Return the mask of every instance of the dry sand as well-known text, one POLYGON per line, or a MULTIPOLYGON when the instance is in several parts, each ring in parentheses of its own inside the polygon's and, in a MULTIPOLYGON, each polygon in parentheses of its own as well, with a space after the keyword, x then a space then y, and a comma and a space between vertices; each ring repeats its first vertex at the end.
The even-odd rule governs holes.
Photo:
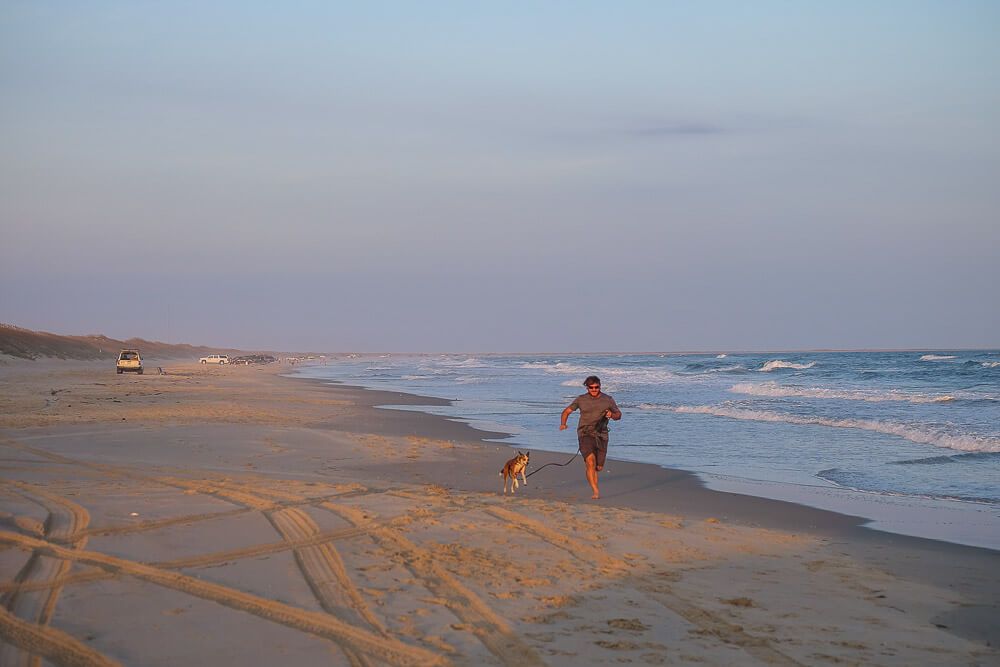
MULTIPOLYGON (((998 665, 998 552, 865 531, 853 518, 779 502, 707 491, 689 474, 611 460, 601 483, 605 499, 592 503, 579 463, 545 469, 512 497, 501 496, 498 470, 512 453, 463 424, 416 412, 375 409, 376 404, 430 401, 282 377, 283 367, 166 366, 166 374, 117 375, 108 363, 14 362, 0 367, 0 640, 1 665, 331 665, 578 665, 614 663, 734 665, 998 665)), ((567 457, 534 452, 532 468, 567 457)))

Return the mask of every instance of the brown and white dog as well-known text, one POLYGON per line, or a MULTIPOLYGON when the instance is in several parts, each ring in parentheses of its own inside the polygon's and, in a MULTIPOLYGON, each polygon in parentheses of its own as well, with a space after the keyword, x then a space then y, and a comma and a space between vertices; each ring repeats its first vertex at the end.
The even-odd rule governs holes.
POLYGON ((506 463, 499 474, 503 477, 503 492, 506 496, 507 490, 507 479, 511 478, 511 493, 513 494, 518 486, 517 474, 520 474, 524 485, 527 486, 525 470, 529 463, 530 452, 521 453, 517 450, 517 455, 506 463))

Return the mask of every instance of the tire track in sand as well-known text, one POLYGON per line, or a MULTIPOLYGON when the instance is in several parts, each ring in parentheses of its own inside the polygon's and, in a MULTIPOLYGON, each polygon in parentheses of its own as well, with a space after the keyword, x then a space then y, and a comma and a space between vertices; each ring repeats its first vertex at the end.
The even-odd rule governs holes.
POLYGON ((71 636, 54 628, 39 625, 25 621, 15 616, 0 606, 0 636, 12 646, 19 648, 22 652, 39 656, 55 664, 70 667, 122 667, 119 663, 97 652, 71 636))
MULTIPOLYGON (((298 568, 324 610, 348 623, 366 625, 382 636, 390 636, 386 628, 372 612, 349 576, 338 552, 330 541, 293 549, 298 568)), ((213 482, 195 481, 176 478, 157 478, 160 482, 205 493, 261 511, 286 542, 302 541, 322 533, 310 516, 299 508, 284 506, 293 503, 307 500, 298 496, 290 497, 287 502, 277 502, 260 494, 261 487, 237 484, 224 480, 213 482)), ((368 664, 366 657, 357 653, 350 645, 341 646, 351 663, 363 666, 368 664)))
MULTIPOLYGON (((60 463, 87 467, 113 476, 158 483, 217 497, 249 509, 262 512, 286 541, 301 542, 320 534, 319 528, 304 511, 284 507, 290 503, 276 503, 255 493, 253 487, 227 485, 225 481, 195 480, 174 477, 152 476, 117 467, 80 461, 18 443, 5 438, 0 443, 60 463)), ((315 544, 309 544, 295 550, 296 563, 323 608, 329 613, 361 620, 383 636, 389 635, 383 624, 370 611, 348 575, 341 559, 329 540, 315 544)), ((341 645, 352 665, 368 665, 367 657, 350 645, 341 645)), ((315 504, 319 499, 295 497, 297 504, 315 504)))
POLYGON ((435 597, 439 598, 471 630, 490 652, 507 665, 541 665, 545 664, 532 648, 523 642, 503 618, 497 614, 476 594, 436 561, 432 553, 418 546, 396 530, 379 524, 369 518, 360 510, 326 501, 321 506, 359 527, 365 528, 371 537, 384 548, 392 551, 435 597))
MULTIPOLYGON (((297 548, 293 550, 298 567, 323 609, 331 614, 357 624, 366 624, 382 636, 390 635, 383 624, 373 615, 348 575, 341 558, 331 542, 327 541, 320 544, 297 548)), ((290 508, 267 513, 268 519, 286 541, 301 540, 317 534, 321 531, 313 520, 302 509, 290 508)), ((365 655, 358 654, 351 646, 341 646, 351 663, 360 667, 370 665, 365 655)))
MULTIPOLYGON (((302 540, 274 542, 173 560, 147 563, 154 567, 173 570, 209 566, 235 560, 279 553, 301 547, 316 545, 330 540, 343 539, 365 535, 365 531, 354 527, 349 527, 320 533, 302 540)), ((66 576, 49 582, 33 583, 0 583, 0 593, 23 591, 48 590, 56 585, 65 586, 96 581, 114 576, 102 570, 95 569, 90 571, 66 576)))
MULTIPOLYGON (((132 523, 124 525, 100 527, 92 527, 80 532, 81 535, 94 536, 101 536, 122 535, 155 530, 176 525, 185 525, 203 521, 231 518, 256 511, 254 508, 243 506, 230 510, 204 513, 132 523)), ((314 506, 326 500, 367 495, 370 491, 361 492, 355 491, 305 498, 301 501, 277 503, 283 507, 306 506, 314 506)), ((149 478, 153 481, 162 482, 161 478, 149 478)), ((178 486, 172 482, 169 486, 178 486)))
MULTIPOLYGON (((541 664, 537 658, 524 660, 515 642, 514 650, 503 642, 504 635, 514 637, 505 622, 494 614, 482 601, 434 562, 430 554, 420 549, 395 530, 375 524, 360 511, 322 501, 320 506, 339 515, 356 526, 348 536, 367 534, 387 548, 398 552, 407 568, 440 598, 444 599, 456 615, 470 626, 487 648, 507 664, 541 664), (454 600, 453 592, 465 599, 464 603, 454 600)), ((686 601, 662 585, 641 587, 653 599, 691 623, 701 631, 742 649, 767 664, 794 666, 800 664, 772 648, 766 639, 753 636, 711 612, 686 601)), ((159 482, 167 485, 190 489, 229 500, 260 511, 275 510, 290 503, 317 504, 308 499, 274 490, 256 490, 285 501, 279 503, 268 501, 228 482, 215 483, 152 477, 104 465, 78 461, 6 440, 1 443, 62 463, 81 465, 97 469, 108 474, 159 482)), ((577 554, 586 554, 591 561, 616 570, 625 564, 596 548, 573 539, 521 514, 500 507, 488 507, 484 510, 507 523, 523 528, 555 546, 577 554)), ((240 556, 240 552, 233 551, 160 564, 167 567, 196 566, 240 556)), ((279 551, 310 540, 306 538, 245 549, 246 553, 279 551)), ((327 536, 320 534, 315 539, 322 539, 327 536)))
MULTIPOLYGON (((532 649, 521 641, 504 619, 495 613, 485 602, 436 562, 432 554, 414 544, 398 531, 380 525, 358 510, 329 502, 323 502, 319 506, 332 512, 361 529, 379 544, 403 560, 403 565, 408 569, 465 624, 490 651, 506 665, 545 665, 532 649)), ((75 460, 4 439, 0 443, 59 462, 84 466, 100 470, 109 474, 159 482, 167 485, 184 488, 211 495, 264 512, 279 508, 278 503, 260 497, 260 493, 285 501, 303 501, 303 497, 274 489, 253 488, 227 481, 215 482, 203 482, 165 477, 156 478, 105 465, 75 460)), ((440 661, 444 657, 434 656, 440 661)))
MULTIPOLYGON (((437 598, 455 614, 458 619, 472 631, 483 645, 506 665, 541 665, 545 664, 532 648, 523 642, 502 617, 497 614, 481 598, 438 563, 432 553, 409 540, 399 531, 372 519, 361 510, 327 501, 318 505, 366 532, 375 542, 401 560, 403 565, 437 598)), ((296 495, 275 489, 259 489, 260 492, 285 501, 296 500, 296 495)))
MULTIPOLYGON (((293 549, 300 568, 321 604, 328 612, 343 616, 355 614, 358 621, 363 621, 384 636, 389 634, 383 624, 370 610, 348 574, 340 556, 329 540, 318 544, 300 546, 293 549)), ((303 542, 320 534, 320 529, 309 515, 297 508, 290 508, 269 513, 269 520, 288 542, 303 542)))
MULTIPOLYGON (((45 626, 50 622, 63 587, 59 582, 73 566, 69 560, 49 556, 34 552, 30 556, 15 578, 16 583, 44 584, 45 588, 38 590, 13 591, 4 597, 3 606, 14 616, 30 624, 45 626)), ((85 508, 67 499, 32 485, 20 482, 6 482, 13 486, 20 494, 43 507, 48 513, 43 532, 46 538, 68 544, 73 549, 83 548, 87 541, 86 536, 80 536, 80 531, 85 530, 89 522, 89 514, 85 508)), ((42 659, 19 645, 8 643, 0 648, 0 665, 15 667, 40 667, 42 659)))
POLYGON ((0 529, 0 542, 14 545, 24 549, 33 549, 47 555, 95 566, 114 574, 129 575, 148 582, 208 600, 273 621, 294 629, 327 638, 388 664, 404 666, 443 665, 450 664, 443 656, 349 624, 326 613, 303 610, 289 605, 179 573, 173 572, 93 551, 72 550, 34 538, 0 529))
POLYGON ((628 565, 622 560, 608 555, 605 551, 575 539, 559 531, 550 528, 538 520, 532 519, 522 514, 501 507, 491 506, 483 508, 485 512, 494 516, 501 520, 506 524, 531 533, 543 540, 591 563, 599 564, 607 573, 620 572, 628 570, 628 565))

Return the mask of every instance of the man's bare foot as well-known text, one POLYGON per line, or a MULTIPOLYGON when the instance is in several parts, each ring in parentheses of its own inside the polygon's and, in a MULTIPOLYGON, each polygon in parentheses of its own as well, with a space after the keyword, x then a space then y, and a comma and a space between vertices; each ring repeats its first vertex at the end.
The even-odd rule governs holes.
POLYGON ((600 497, 598 493, 594 493, 591 499, 598 500, 600 497))

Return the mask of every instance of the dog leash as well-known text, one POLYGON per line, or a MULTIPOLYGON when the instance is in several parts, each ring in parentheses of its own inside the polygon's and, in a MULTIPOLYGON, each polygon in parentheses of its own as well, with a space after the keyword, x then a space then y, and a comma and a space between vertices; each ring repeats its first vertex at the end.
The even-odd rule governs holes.
POLYGON ((554 466, 564 467, 570 463, 581 453, 579 447, 577 451, 573 456, 573 457, 564 463, 560 464, 558 463, 550 463, 546 464, 526 475, 527 478, 538 472, 549 466, 556 465, 554 466))
POLYGON ((562 464, 556 463, 550 463, 546 464, 526 475, 526 476, 531 476, 549 466, 555 465, 561 467, 565 466, 572 462, 580 453, 579 448, 571 459, 562 464))

